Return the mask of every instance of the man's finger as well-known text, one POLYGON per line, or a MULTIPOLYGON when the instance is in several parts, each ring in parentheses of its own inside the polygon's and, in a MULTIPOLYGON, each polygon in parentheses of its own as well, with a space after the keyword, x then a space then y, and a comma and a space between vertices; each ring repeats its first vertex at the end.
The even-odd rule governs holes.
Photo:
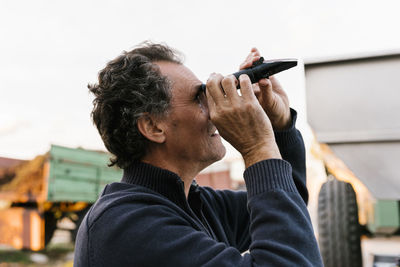
POLYGON ((273 76, 270 76, 269 79, 272 85, 273 90, 276 92, 280 94, 284 93, 284 92, 281 85, 280 86, 280 82, 273 76))
POLYGON ((250 79, 247 74, 243 74, 239 76, 240 89, 242 96, 245 100, 245 101, 249 101, 254 100, 255 96, 250 79))
POLYGON ((243 69, 251 67, 253 63, 254 62, 260 59, 259 51, 258 54, 255 52, 251 52, 247 57, 245 61, 240 65, 240 70, 243 69))
POLYGON ((251 50, 252 54, 253 52, 255 56, 260 56, 260 54, 259 50, 255 47, 254 46, 251 50))
POLYGON ((211 74, 206 84, 206 92, 210 93, 209 94, 209 96, 211 96, 216 104, 219 104, 226 100, 225 99, 225 98, 223 90, 221 86, 221 82, 223 78, 224 77, 220 74, 214 74, 211 74))
POLYGON ((260 88, 258 83, 256 83, 252 85, 253 87, 254 94, 255 94, 257 98, 259 97, 260 93, 260 88))
POLYGON ((240 101, 239 99, 239 95, 237 91, 237 83, 236 79, 233 75, 229 75, 229 76, 224 77, 222 81, 221 82, 223 89, 229 101, 233 103, 240 101))
POLYGON ((260 90, 260 92, 265 103, 268 105, 273 101, 273 90, 271 80, 263 78, 265 79, 262 79, 258 82, 260 90))

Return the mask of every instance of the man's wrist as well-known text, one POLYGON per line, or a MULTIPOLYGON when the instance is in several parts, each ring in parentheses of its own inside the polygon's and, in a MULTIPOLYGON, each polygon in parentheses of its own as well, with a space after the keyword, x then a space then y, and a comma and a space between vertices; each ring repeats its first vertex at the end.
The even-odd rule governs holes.
POLYGON ((286 113, 280 118, 275 122, 272 123, 273 127, 274 130, 278 131, 282 131, 286 130, 290 128, 292 124, 292 118, 291 111, 289 108, 286 113))
POLYGON ((279 149, 275 142, 270 142, 266 144, 260 144, 256 146, 258 147, 251 148, 247 151, 243 153, 242 154, 245 164, 245 168, 247 168, 251 166, 260 161, 270 159, 282 159, 282 157, 279 151, 279 149))
POLYGON ((296 123, 297 119, 297 111, 291 108, 290 107, 289 118, 286 122, 287 125, 282 129, 280 129, 274 128, 274 132, 276 136, 276 133, 286 132, 291 130, 295 128, 296 123))
POLYGON ((299 140, 299 133, 295 126, 296 124, 297 117, 297 113, 294 109, 290 109, 291 113, 291 124, 284 130, 274 130, 274 134, 275 140, 277 144, 280 149, 284 147, 290 146, 298 142, 299 140))

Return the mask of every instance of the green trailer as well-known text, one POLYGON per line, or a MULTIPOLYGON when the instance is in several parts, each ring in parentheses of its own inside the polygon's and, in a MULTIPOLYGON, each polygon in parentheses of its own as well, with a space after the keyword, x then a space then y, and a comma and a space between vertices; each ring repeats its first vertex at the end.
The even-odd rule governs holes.
POLYGON ((110 154, 102 152, 91 151, 82 149, 74 149, 52 145, 50 151, 49 163, 50 165, 48 180, 47 200, 53 202, 62 202, 66 201, 73 202, 84 202, 91 203, 95 202, 106 184, 121 180, 122 172, 119 168, 113 168, 106 166, 109 162, 110 154))
POLYGON ((2 167, 0 173, 0 244, 7 244, 20 249, 42 250, 51 239, 59 221, 67 216, 76 226, 70 231, 74 240, 79 225, 89 208, 96 200, 106 184, 118 181, 122 178, 122 170, 115 167, 108 167, 110 154, 103 152, 86 150, 79 148, 70 148, 52 145, 49 152, 30 161, 22 161, 2 158, 9 164, 2 167))

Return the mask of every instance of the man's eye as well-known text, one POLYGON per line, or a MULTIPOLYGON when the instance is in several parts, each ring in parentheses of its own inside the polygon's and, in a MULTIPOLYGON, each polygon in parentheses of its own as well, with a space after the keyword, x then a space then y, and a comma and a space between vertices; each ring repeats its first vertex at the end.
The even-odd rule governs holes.
POLYGON ((195 97, 196 100, 200 100, 201 95, 201 91, 197 92, 197 93, 195 97))
POLYGON ((205 94, 204 90, 199 90, 196 95, 196 100, 199 101, 203 101, 205 98, 205 94))

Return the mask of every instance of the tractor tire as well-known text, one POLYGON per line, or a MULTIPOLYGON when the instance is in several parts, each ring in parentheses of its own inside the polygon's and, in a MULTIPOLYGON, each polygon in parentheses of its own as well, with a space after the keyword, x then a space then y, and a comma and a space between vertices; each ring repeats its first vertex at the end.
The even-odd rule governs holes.
POLYGON ((361 236, 361 229, 358 218, 358 210, 355 192, 351 184, 336 179, 330 175, 330 179, 322 185, 319 195, 318 204, 318 220, 319 244, 321 253, 325 267, 362 267, 362 260, 360 236, 361 236))

